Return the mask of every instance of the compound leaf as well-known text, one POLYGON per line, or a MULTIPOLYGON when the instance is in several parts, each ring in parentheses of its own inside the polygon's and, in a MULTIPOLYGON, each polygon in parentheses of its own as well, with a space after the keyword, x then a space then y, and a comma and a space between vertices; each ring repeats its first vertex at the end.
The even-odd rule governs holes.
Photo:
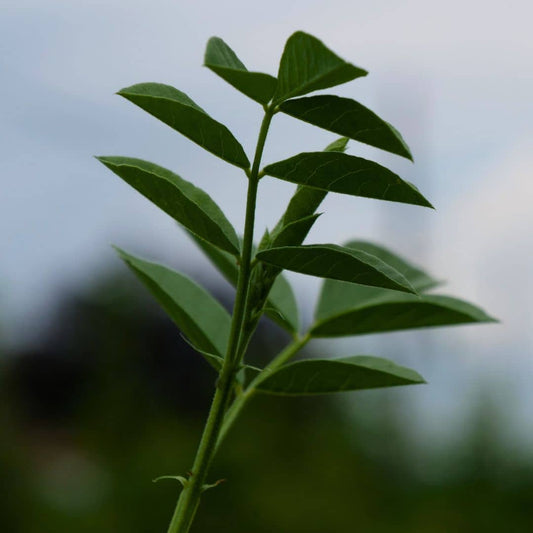
POLYGON ((226 81, 235 88, 259 103, 266 104, 270 101, 276 88, 277 82, 276 78, 264 73, 248 71, 244 65, 239 59, 231 48, 221 39, 217 37, 211 37, 208 42, 205 54, 204 63, 207 67, 226 81))
POLYGON ((265 250, 258 253, 257 258, 265 263, 274 265, 281 268, 301 273, 325 278, 334 279, 360 284, 413 293, 415 291, 404 276, 396 270, 378 258, 365 252, 330 244, 319 244, 317 245, 289 246, 265 250))
MULTIPOLYGON (((165 266, 152 262, 146 261, 131 255, 117 248, 119 255, 149 290, 186 337, 203 352, 224 357, 229 337, 231 318, 227 311, 204 289, 187 277, 165 266)), ((213 364, 212 357, 208 357, 208 363, 213 364)))
POLYGON ((251 165, 242 147, 227 127, 213 119, 184 93, 171 86, 157 83, 141 83, 121 90, 117 93, 138 106, 215 155, 228 162, 246 170, 251 165))
POLYGON ((311 187, 328 191, 352 195, 430 207, 433 207, 422 195, 414 185, 403 180, 396 174, 375 162, 338 152, 311 152, 302 153, 285 160, 268 165, 264 169, 264 173, 277 178, 311 187))
POLYGON ((366 71, 343 60, 330 50, 318 39, 306 33, 298 31, 289 38, 285 46, 280 62, 278 77, 278 86, 273 98, 275 105, 290 98, 345 83, 359 77, 368 75, 366 71))
POLYGON ((296 118, 327 130, 367 144, 412 160, 411 152, 399 132, 391 125, 379 117, 369 109, 354 100, 331 95, 321 95, 291 100, 281 103, 279 109, 285 113, 296 118))
POLYGON ((424 379, 415 371, 398 365, 386 359, 369 356, 353 356, 339 359, 318 359, 298 361, 284 366, 278 369, 257 385, 257 391, 281 395, 310 395, 405 385, 425 383, 424 379))
POLYGON ((234 229, 221 210, 208 194, 169 170, 144 160, 126 157, 104 156, 96 158, 125 181, 194 234, 216 246, 237 256, 240 252, 239 241, 234 229))

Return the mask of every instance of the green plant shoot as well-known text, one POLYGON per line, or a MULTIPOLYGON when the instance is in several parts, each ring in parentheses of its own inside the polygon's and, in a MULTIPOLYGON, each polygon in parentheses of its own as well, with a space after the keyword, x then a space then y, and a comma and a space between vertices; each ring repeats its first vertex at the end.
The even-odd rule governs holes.
POLYGON ((350 138, 412 161, 410 149, 396 128, 357 101, 328 94, 306 96, 312 92, 331 88, 367 75, 367 71, 338 57, 318 39, 301 31, 288 38, 280 62, 277 77, 247 69, 231 48, 219 37, 210 38, 205 54, 205 66, 244 95, 261 105, 265 110, 254 153, 249 157, 233 133, 177 88, 157 83, 143 83, 119 90, 118 94, 218 157, 244 171, 247 187, 245 222, 241 238, 215 201, 205 192, 172 171, 150 162, 129 157, 101 156, 99 161, 178 222, 215 266, 237 288, 231 316, 210 293, 183 274, 117 249, 121 258, 149 290, 192 345, 218 373, 212 403, 190 472, 169 476, 183 485, 167 533, 188 533, 204 491, 218 485, 207 480, 218 447, 250 399, 256 394, 309 395, 425 383, 417 372, 380 357, 350 354, 341 358, 291 360, 311 339, 495 321, 479 308, 455 298, 427 293, 439 283, 428 274, 384 247, 361 240, 343 244, 303 244, 318 217, 317 209, 329 192, 403 203, 430 208, 431 204, 414 185, 378 163, 345 152, 350 138), (342 136, 321 151, 306 152, 262 167, 262 155, 271 122, 279 112, 342 136), (254 245, 254 225, 259 181, 277 178, 297 185, 281 219, 254 245), (247 346, 263 313, 290 333, 292 340, 265 368, 245 373, 247 346), (302 332, 296 301, 283 270, 324 278, 312 325, 302 332))

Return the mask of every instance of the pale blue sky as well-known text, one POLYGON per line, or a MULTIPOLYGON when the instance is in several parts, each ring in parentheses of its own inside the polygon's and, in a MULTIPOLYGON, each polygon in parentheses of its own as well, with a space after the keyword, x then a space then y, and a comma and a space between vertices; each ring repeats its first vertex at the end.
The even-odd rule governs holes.
MULTIPOLYGON (((509 2, 468 0, 443 2, 411 1, 270 1, 180 2, 174 1, 4 0, 0 20, 0 152, 2 164, 0 202, 0 319, 9 342, 31 339, 49 314, 60 291, 94 280, 106 265, 117 264, 109 243, 144 251, 189 271, 208 267, 172 222, 90 157, 94 154, 133 155, 165 165, 209 191, 237 226, 243 224, 244 180, 237 170, 220 161, 112 93, 122 87, 141 81, 165 81, 184 91, 233 131, 250 152, 260 119, 261 109, 201 66, 205 43, 212 34, 226 39, 249 68, 274 73, 286 38, 298 28, 316 35, 341 56, 371 71, 369 76, 334 91, 362 101, 401 130, 417 159, 414 166, 352 142, 350 152, 379 158, 425 191, 438 211, 332 196, 309 240, 339 242, 353 236, 379 239, 430 267, 436 275, 450 280, 451 291, 469 298, 505 320, 505 326, 472 328, 430 334, 443 352, 453 352, 448 363, 472 369, 470 375, 495 374, 525 392, 524 372, 532 372, 532 324, 533 214, 532 147, 533 42, 530 26, 533 4, 525 0, 509 2)), ((271 161, 305 150, 321 149, 333 136, 285 117, 276 118, 264 160, 271 161)), ((258 217, 258 232, 274 220, 281 208, 278 198, 289 197, 291 186, 263 179, 258 217)), ((292 275, 306 309, 317 289, 316 281, 292 275)), ((438 370, 448 364, 443 361, 429 378, 438 392, 438 370)), ((515 410, 525 408, 525 396, 520 393, 515 410)), ((401 342, 412 343, 411 337, 400 336, 401 342)))

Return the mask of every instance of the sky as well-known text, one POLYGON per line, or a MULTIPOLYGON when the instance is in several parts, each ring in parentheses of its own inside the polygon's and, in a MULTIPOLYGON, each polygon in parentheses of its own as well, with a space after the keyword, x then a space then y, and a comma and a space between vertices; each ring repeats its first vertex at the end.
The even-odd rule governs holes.
MULTIPOLYGON (((172 264, 188 272, 210 272, 209 267, 172 221, 100 165, 92 156, 108 154, 140 157, 167 166, 209 192, 237 227, 243 227, 245 182, 237 170, 212 156, 114 94, 118 89, 141 81, 157 81, 177 86, 233 131, 248 152, 253 149, 262 109, 201 66, 205 44, 211 35, 223 37, 249 68, 275 74, 285 40, 297 29, 314 34, 342 57, 370 71, 370 76, 330 91, 359 100, 400 129, 415 155, 415 165, 352 142, 348 152, 376 159, 415 183, 435 206, 436 210, 330 195, 308 242, 342 242, 353 237, 377 240, 424 265, 436 276, 448 280, 447 291, 475 302, 502 320, 502 324, 423 333, 436 349, 430 361, 418 358, 435 392, 423 391, 421 398, 441 398, 442 413, 455 411, 471 381, 500 379, 518 421, 526 415, 530 394, 526 376, 533 371, 533 301, 532 182, 533 41, 530 26, 533 4, 525 0, 505 2, 469 0, 441 2, 414 1, 270 1, 180 2, 174 1, 4 0, 0 20, 0 151, 2 166, 0 177, 0 323, 4 340, 13 346, 33 341, 49 318, 61 293, 95 281, 107 268, 119 267, 110 243, 172 264), (452 380, 462 384, 464 393, 449 401, 452 380)), ((264 162, 272 162, 302 151, 319 150, 333 139, 331 134, 277 115, 266 146, 264 162)), ((261 181, 257 233, 273 223, 283 208, 279 199, 289 198, 293 187, 273 179, 261 181)), ((319 282, 291 274, 308 321, 319 282)), ((384 344, 414 346, 411 334, 392 334, 384 344)), ((526 431, 519 422, 509 431, 526 431)))

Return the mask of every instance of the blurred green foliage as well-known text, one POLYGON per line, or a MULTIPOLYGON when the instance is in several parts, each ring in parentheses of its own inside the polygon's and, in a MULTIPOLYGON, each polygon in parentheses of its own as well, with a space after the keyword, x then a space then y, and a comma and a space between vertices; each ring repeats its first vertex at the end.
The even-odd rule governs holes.
MULTIPOLYGON (((0 468, 3 489, 0 501, 1 530, 10 533, 76 532, 151 533, 165 530, 168 511, 174 504, 180 485, 172 480, 150 481, 160 475, 185 473, 195 449, 213 389, 215 373, 183 342, 174 326, 138 290, 133 279, 112 276, 84 296, 67 300, 39 348, 14 354, 1 360, 0 415, 1 419, 0 468)), ((497 429, 490 422, 492 414, 485 405, 471 425, 471 434, 461 450, 450 450, 457 466, 439 481, 430 483, 419 475, 419 457, 407 443, 393 405, 399 396, 385 395, 376 403, 360 401, 362 408, 379 410, 371 427, 367 417, 348 423, 340 404, 320 398, 292 399, 258 396, 222 447, 211 481, 227 477, 227 481, 206 494, 193 532, 338 533, 356 530, 375 533, 420 532, 530 532, 532 527, 533 471, 493 445, 497 429)), ((255 339, 256 364, 266 361, 283 340, 283 334, 266 322, 255 339)))

